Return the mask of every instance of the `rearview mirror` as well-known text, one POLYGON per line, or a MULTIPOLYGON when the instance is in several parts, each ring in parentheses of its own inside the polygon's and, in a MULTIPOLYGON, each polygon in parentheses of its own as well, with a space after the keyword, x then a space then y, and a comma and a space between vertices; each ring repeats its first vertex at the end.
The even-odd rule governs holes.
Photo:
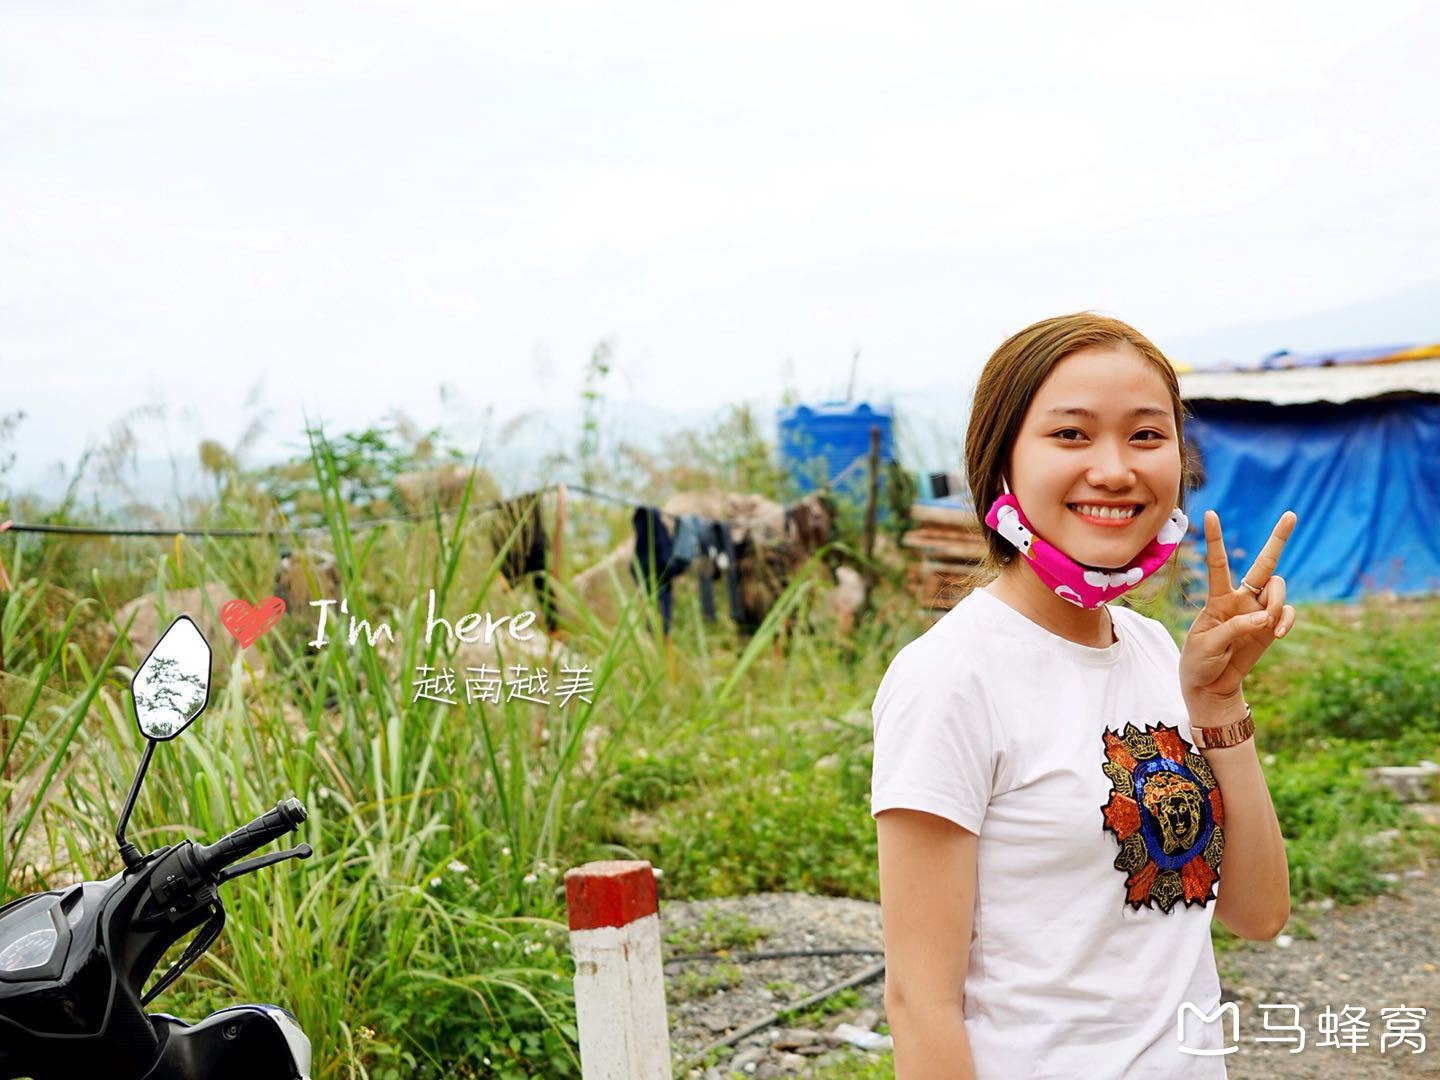
POLYGON ((152 649, 132 681, 131 687, 137 723, 143 735, 150 740, 164 741, 176 737, 197 717, 207 704, 210 679, 211 651, 208 643, 192 619, 182 614, 176 618, 152 649))

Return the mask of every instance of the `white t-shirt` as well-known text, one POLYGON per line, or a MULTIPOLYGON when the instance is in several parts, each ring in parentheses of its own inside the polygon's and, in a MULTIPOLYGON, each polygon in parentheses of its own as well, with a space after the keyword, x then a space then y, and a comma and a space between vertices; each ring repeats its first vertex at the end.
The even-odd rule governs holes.
POLYGON ((1124 607, 1110 606, 1116 643, 1095 649, 1055 636, 985 590, 975 590, 893 659, 876 695, 871 814, 900 807, 934 813, 978 834, 977 893, 964 996, 964 1020, 979 1080, 1080 1077, 1090 1080, 1224 1080, 1224 1057, 1183 1054, 1179 1046, 1214 1050, 1232 1044, 1229 1018, 1206 1021, 1187 1009, 1181 1044, 1176 1013, 1189 1001, 1206 1017, 1215 1017, 1221 993, 1209 934, 1223 843, 1223 811, 1212 773, 1193 747, 1178 679, 1178 649, 1164 626, 1124 607))

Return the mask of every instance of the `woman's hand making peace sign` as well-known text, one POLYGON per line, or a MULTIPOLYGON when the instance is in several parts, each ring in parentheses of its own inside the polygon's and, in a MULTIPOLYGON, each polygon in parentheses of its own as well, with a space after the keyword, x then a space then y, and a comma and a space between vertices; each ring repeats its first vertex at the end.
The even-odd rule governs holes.
POLYGON ((1180 662, 1181 687, 1188 703, 1215 707, 1238 696, 1243 679, 1271 643, 1289 631, 1295 620, 1295 608, 1285 603, 1285 581, 1274 573, 1281 553, 1296 523, 1296 515, 1288 510, 1281 516, 1265 545, 1237 586, 1232 583, 1218 515, 1206 510, 1204 517, 1208 587, 1206 605, 1194 620, 1182 648, 1180 662))

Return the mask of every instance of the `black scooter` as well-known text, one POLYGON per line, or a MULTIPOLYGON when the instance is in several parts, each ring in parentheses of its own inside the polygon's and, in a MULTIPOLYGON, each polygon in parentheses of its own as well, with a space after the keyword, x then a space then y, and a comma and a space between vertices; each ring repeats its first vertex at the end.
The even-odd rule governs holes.
POLYGON ((295 829, 307 818, 305 808, 293 797, 208 847, 187 840, 145 855, 125 839, 125 829, 156 744, 179 736, 208 703, 211 649, 193 621, 183 614, 172 623, 135 675, 131 685, 137 722, 148 741, 115 831, 125 869, 113 878, 20 898, 0 908, 0 1080, 309 1080, 310 1042, 292 1015, 277 1006, 245 1005, 224 1008, 192 1026, 166 1014, 146 1014, 145 1007, 214 944, 226 920, 218 888, 224 882, 290 858, 308 858, 313 850, 306 845, 245 860, 248 855, 295 829), (169 948, 193 932, 193 938, 175 963, 145 992, 142 988, 169 948))

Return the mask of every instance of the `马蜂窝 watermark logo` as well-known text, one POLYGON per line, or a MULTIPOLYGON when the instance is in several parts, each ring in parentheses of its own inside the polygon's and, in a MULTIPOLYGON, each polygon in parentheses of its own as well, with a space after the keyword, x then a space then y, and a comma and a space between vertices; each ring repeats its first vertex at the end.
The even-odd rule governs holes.
MULTIPOLYGON (((1236 1052, 1239 1048, 1239 1011, 1235 1001, 1223 1003, 1211 1014, 1204 1013, 1188 1000, 1177 1009, 1177 1037, 1180 1053, 1201 1056, 1213 1056, 1236 1052), (1222 1048, 1197 1048, 1183 1045, 1186 1012, 1193 1013, 1201 1024, 1215 1022, 1228 1012, 1230 1017, 1230 1043, 1222 1048)), ((1316 1048, 1348 1049, 1353 1053, 1370 1046, 1369 1033, 1372 1023, 1364 1019, 1367 1009, 1346 1003, 1338 1014, 1327 1004, 1317 1018, 1317 1033, 1322 1037, 1312 1045, 1316 1048)), ((1402 1006, 1380 1008, 1379 1014, 1385 1025, 1379 1039, 1379 1051, 1383 1055, 1393 1048, 1407 1049, 1413 1054, 1423 1053, 1428 1045, 1421 1027, 1427 1013, 1424 1007, 1402 1006)), ((1303 1052, 1306 1044, 1307 1030, 1301 1021, 1303 1006, 1297 1003, 1257 1003, 1266 1035, 1255 1036, 1255 1043, 1289 1044, 1291 1054, 1303 1052), (1272 1014, 1287 1014, 1290 1023, 1272 1024, 1272 1014)))
POLYGON ((1179 1008, 1177 1014, 1177 1039, 1182 1043, 1179 1048, 1182 1053, 1199 1056, 1215 1056, 1233 1053, 1238 1050, 1239 1032, 1239 1008, 1234 1001, 1222 1003, 1213 1014, 1205 1014, 1193 1003, 1186 1001, 1179 1008), (1218 1020, 1228 1012, 1230 1019, 1231 1039, 1237 1044, 1220 1048, 1197 1048, 1184 1045, 1184 1025, 1187 1011, 1193 1013, 1202 1024, 1218 1020))

